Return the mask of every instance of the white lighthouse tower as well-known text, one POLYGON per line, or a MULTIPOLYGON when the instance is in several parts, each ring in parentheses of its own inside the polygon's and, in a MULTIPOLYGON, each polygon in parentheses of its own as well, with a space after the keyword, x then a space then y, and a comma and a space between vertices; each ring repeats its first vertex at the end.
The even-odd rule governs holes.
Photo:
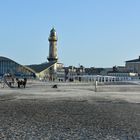
POLYGON ((54 81, 57 77, 57 63, 58 59, 57 54, 57 39, 58 41, 57 37, 56 32, 54 28, 52 28, 50 32, 50 35, 48 39, 49 41, 49 53, 48 60, 51 65, 52 63, 52 65, 49 70, 50 78, 50 80, 54 81))

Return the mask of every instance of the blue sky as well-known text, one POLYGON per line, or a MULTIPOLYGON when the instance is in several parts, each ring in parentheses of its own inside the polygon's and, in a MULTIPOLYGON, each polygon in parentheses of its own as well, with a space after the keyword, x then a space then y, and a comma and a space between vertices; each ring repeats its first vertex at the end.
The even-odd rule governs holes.
POLYGON ((58 35, 58 52, 59 62, 63 62, 65 66, 72 65, 78 66, 79 64, 83 65, 87 67, 111 67, 115 65, 124 65, 126 60, 137 58, 140 54, 140 0, 0 0, 0 55, 8 57, 14 60, 23 65, 28 64, 32 64, 45 62, 47 60, 49 49, 49 44, 48 39, 49 33, 52 27, 55 27, 58 35))

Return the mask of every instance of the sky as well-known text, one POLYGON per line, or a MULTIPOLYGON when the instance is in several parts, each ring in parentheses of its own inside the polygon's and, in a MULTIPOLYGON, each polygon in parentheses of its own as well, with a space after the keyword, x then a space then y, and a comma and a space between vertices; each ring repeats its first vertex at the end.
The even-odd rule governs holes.
POLYGON ((59 62, 67 66, 71 65, 76 66, 82 65, 86 67, 104 67, 121 66, 125 65, 125 61, 138 58, 140 54, 140 0, 0 0, 0 56, 4 56, 9 58, 23 65, 34 64, 38 64, 42 63, 46 61, 49 53, 49 44, 48 39, 50 31, 53 27, 55 28, 57 33, 58 39, 57 45, 59 62))

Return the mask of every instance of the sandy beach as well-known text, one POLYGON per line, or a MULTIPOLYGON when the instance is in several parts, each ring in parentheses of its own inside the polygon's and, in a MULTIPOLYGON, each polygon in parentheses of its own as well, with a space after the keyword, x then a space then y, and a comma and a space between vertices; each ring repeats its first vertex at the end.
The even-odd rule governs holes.
POLYGON ((103 140, 129 140, 133 139, 140 140, 140 85, 101 85, 97 87, 97 92, 95 92, 95 88, 93 84, 89 83, 49 83, 37 82, 35 83, 28 83, 26 88, 15 88, 11 89, 7 87, 0 89, 0 139, 11 140, 17 140, 21 139, 28 140, 90 140, 96 139, 103 140), (53 84, 58 84, 58 88, 52 88, 53 84))

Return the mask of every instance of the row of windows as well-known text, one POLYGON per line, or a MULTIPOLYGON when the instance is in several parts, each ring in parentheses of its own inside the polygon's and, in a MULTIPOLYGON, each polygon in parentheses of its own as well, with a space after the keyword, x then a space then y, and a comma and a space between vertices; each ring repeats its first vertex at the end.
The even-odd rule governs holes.
POLYGON ((17 66, 16 64, 10 61, 0 61, 0 73, 12 72, 16 70, 17 66), (11 72, 11 70, 12 70, 12 71, 11 72))
POLYGON ((2 75, 6 73, 10 73, 15 74, 26 75, 24 74, 29 75, 33 75, 33 73, 27 69, 22 66, 21 66, 18 64, 14 62, 10 61, 1 60, 0 63, 0 75, 2 75))

